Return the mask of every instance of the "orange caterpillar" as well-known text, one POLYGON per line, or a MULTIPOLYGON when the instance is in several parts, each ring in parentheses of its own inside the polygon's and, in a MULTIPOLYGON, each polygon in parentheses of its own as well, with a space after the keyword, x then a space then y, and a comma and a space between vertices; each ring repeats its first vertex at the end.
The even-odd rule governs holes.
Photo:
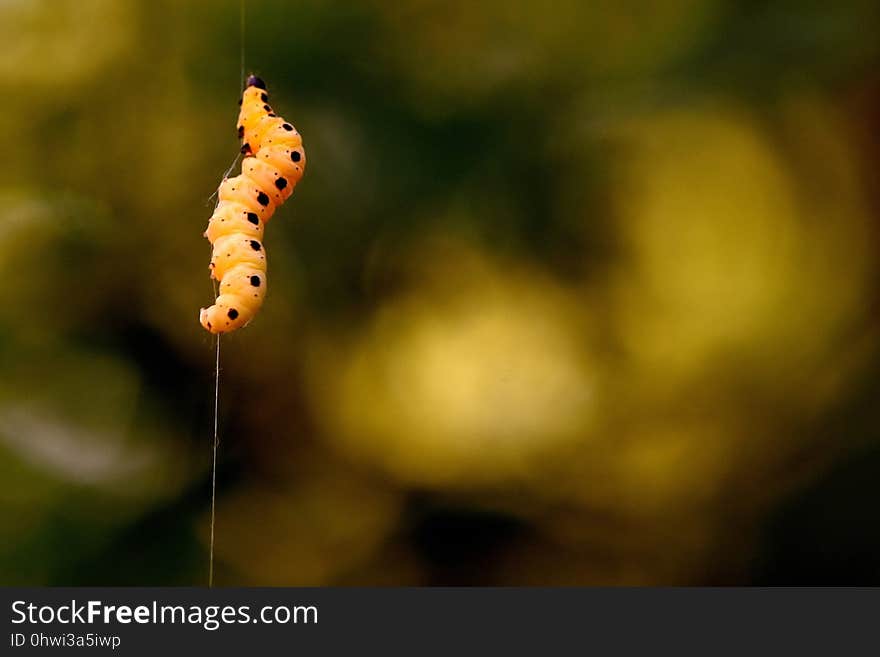
POLYGON ((214 334, 230 332, 246 325, 262 305, 266 290, 266 258, 262 242, 264 227, 275 211, 290 195, 303 174, 306 161, 301 136, 292 125, 276 115, 269 106, 265 83, 253 75, 248 78, 242 99, 237 131, 243 143, 241 150, 244 155, 241 174, 223 181, 219 189, 219 202, 204 234, 214 247, 210 265, 212 278, 220 280, 219 295, 212 306, 200 310, 200 322, 205 329, 214 334))

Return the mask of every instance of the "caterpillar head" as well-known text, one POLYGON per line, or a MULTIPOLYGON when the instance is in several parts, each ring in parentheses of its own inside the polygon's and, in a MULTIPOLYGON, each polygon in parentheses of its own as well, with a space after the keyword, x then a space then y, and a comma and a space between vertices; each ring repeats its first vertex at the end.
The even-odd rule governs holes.
POLYGON ((256 86, 255 87, 266 90, 265 82, 260 78, 252 74, 247 78, 246 87, 256 86))

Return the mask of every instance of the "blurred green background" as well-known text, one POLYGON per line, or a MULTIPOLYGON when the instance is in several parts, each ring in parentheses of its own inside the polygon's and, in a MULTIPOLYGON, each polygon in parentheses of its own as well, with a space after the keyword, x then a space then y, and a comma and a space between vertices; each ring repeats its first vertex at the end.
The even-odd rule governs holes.
MULTIPOLYGON (((253 324, 223 340, 216 581, 222 585, 880 584, 879 292, 880 10, 875 2, 674 0, 540 3, 449 0, 260 2, 247 0, 246 67, 266 79, 274 107, 303 133, 310 165, 294 196, 268 226, 269 296, 253 324)), ((213 298, 204 228, 212 208, 210 196, 238 149, 235 128, 240 88, 239 1, 6 0, 0 4, 0 141, 5 158, 0 207, 0 584, 203 584, 207 579, 214 343, 196 319, 213 298)))

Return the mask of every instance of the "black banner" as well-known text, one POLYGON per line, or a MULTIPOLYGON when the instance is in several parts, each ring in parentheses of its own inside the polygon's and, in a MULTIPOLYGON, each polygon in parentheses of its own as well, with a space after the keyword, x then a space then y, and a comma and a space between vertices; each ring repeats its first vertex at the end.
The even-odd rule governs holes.
POLYGON ((802 650, 838 655, 877 654, 880 589, 700 589, 526 589, 504 588, 339 589, 319 588, 199 589, 175 588, 1 588, 5 632, 0 653, 12 655, 51 651, 69 651, 130 655, 183 654, 189 650, 218 655, 281 654, 331 655, 364 653, 389 655, 606 654, 646 654, 672 650, 679 654, 793 654, 802 650))

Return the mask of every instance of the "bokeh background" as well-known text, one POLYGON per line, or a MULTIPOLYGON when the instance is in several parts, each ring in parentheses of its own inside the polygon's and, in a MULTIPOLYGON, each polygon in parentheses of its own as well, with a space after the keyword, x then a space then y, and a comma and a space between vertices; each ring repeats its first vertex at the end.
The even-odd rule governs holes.
MULTIPOLYGON (((880 584, 879 288, 880 8, 874 1, 629 0, 609 2, 247 0, 246 67, 267 79, 274 107, 304 134, 310 166, 295 195, 268 227, 269 296, 255 322, 222 342, 216 581, 222 585, 880 584)), ((0 208, 0 584, 203 584, 207 580, 214 343, 196 318, 213 297, 204 229, 219 179, 235 156, 240 69, 239 1, 5 0, 0 5, 0 141, 4 158, 0 208)))

